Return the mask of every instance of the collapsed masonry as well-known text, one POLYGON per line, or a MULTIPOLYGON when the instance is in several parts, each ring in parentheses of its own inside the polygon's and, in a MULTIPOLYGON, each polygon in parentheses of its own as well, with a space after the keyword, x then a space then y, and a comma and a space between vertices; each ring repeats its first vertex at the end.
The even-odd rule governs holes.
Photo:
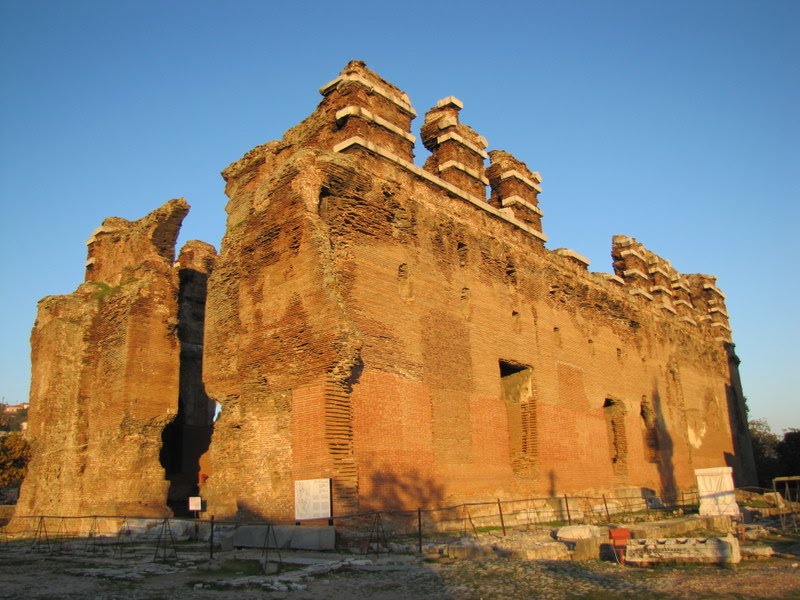
POLYGON ((684 275, 630 237, 613 237, 614 274, 590 273, 587 260, 569 249, 546 250, 539 199, 541 176, 506 151, 486 152, 487 140, 459 121, 460 100, 446 97, 425 115, 421 141, 431 153, 423 167, 414 165, 413 109, 406 94, 357 62, 349 63, 338 78, 321 88, 323 99, 314 113, 279 140, 255 148, 225 170, 228 222, 219 257, 207 243, 189 242, 173 265, 175 238, 188 205, 175 199, 137 223, 109 218, 90 240, 86 281, 71 295, 43 299, 32 337, 33 373, 30 416, 34 455, 16 514, 167 514, 199 491, 212 514, 293 518, 294 480, 332 478, 334 514, 377 508, 429 506, 467 500, 635 487, 668 496, 693 485, 693 469, 731 464, 741 485, 755 480, 737 367, 723 295, 710 275, 684 275), (223 408, 214 423, 215 401, 223 408))

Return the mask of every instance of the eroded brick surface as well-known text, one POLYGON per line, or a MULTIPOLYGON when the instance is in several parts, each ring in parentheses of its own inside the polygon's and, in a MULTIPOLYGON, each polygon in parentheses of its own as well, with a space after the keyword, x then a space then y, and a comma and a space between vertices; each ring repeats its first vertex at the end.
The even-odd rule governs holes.
POLYGON ((189 206, 183 198, 170 201, 137 222, 108 218, 89 240, 86 279, 73 294, 43 298, 32 334, 32 371, 30 429, 33 456, 16 511, 16 515, 166 514, 167 483, 159 457, 164 427, 177 415, 179 378, 178 301, 179 276, 173 264, 175 240, 189 206))

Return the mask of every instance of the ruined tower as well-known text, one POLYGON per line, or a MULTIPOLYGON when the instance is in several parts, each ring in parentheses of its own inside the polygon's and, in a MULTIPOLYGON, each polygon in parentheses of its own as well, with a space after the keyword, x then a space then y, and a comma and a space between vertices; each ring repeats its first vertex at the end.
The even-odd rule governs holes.
MULTIPOLYGON (((69 426, 65 478, 84 489, 103 486, 94 476, 106 466, 78 460, 81 445, 107 435, 106 449, 140 446, 122 468, 140 474, 147 493, 120 487, 103 507, 120 512, 131 495, 156 512, 180 506, 187 494, 199 491, 217 516, 250 515, 291 520, 296 479, 332 479, 334 515, 376 508, 413 508, 461 501, 636 488, 668 496, 692 486, 694 468, 731 465, 740 483, 752 482, 754 474, 724 296, 711 276, 683 274, 631 237, 615 235, 612 244, 613 273, 592 272, 586 259, 570 249, 547 250, 540 198, 543 176, 507 151, 489 149, 488 140, 461 121, 462 101, 447 96, 424 114, 420 140, 431 153, 421 167, 414 163, 416 113, 407 95, 355 60, 320 90, 323 99, 315 111, 280 140, 257 147, 226 168, 227 227, 218 258, 205 246, 171 264, 175 217, 163 219, 162 235, 145 235, 148 270, 121 264, 100 279, 89 279, 73 296, 43 300, 34 334, 34 383, 31 408, 35 457, 21 504, 29 514, 44 509, 37 491, 59 466, 46 455, 61 448, 47 428, 69 426), (184 315, 204 312, 204 331, 178 326, 184 315), (190 363, 203 378, 180 384, 178 374, 190 363), (113 370, 90 366, 111 356, 120 356, 113 370), (140 372, 139 355, 159 364, 140 372), (178 278, 182 268, 191 262, 196 275, 178 278), (100 387, 128 392, 105 396, 100 387), (215 405, 222 409, 211 430, 215 405), (89 398, 93 413, 82 413, 89 398)), ((87 490, 69 509, 95 510, 87 490)), ((107 256, 129 256, 122 239, 107 256)), ((174 201, 160 210, 172 215, 186 210, 174 201)))

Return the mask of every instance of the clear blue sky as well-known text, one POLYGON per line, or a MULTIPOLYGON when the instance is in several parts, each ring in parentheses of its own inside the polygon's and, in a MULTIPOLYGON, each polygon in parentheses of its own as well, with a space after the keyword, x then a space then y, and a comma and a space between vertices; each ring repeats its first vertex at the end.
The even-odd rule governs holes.
POLYGON ((454 94, 466 103, 461 118, 489 139, 490 147, 509 150, 544 175, 541 203, 550 248, 567 246, 591 258, 593 270, 610 271, 610 237, 617 232, 634 236, 683 272, 714 273, 726 294, 751 416, 767 418, 775 431, 800 426, 798 284, 800 204, 800 2, 719 0, 608 2, 349 2, 0 0, 0 200, 2 204, 0 394, 8 403, 26 402, 29 384, 29 338, 38 298, 72 292, 82 279, 86 239, 107 215, 137 219, 170 198, 184 195, 192 206, 180 240, 199 238, 217 245, 223 233, 225 197, 219 171, 254 146, 275 138, 310 113, 320 99, 316 88, 335 77, 347 61, 356 57, 407 92, 420 115, 441 97, 454 94))

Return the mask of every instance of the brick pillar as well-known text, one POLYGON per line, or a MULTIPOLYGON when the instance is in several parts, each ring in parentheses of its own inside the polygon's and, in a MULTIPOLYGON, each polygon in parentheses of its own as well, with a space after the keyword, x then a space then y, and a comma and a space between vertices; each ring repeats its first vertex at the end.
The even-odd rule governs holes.
POLYGON ((485 175, 484 161, 488 156, 485 150, 488 144, 485 138, 469 127, 459 122, 459 112, 463 107, 463 103, 452 95, 437 102, 436 106, 426 113, 425 122, 421 130, 423 144, 432 154, 425 163, 424 168, 449 183, 480 199, 486 199, 486 187, 489 183, 485 175))

